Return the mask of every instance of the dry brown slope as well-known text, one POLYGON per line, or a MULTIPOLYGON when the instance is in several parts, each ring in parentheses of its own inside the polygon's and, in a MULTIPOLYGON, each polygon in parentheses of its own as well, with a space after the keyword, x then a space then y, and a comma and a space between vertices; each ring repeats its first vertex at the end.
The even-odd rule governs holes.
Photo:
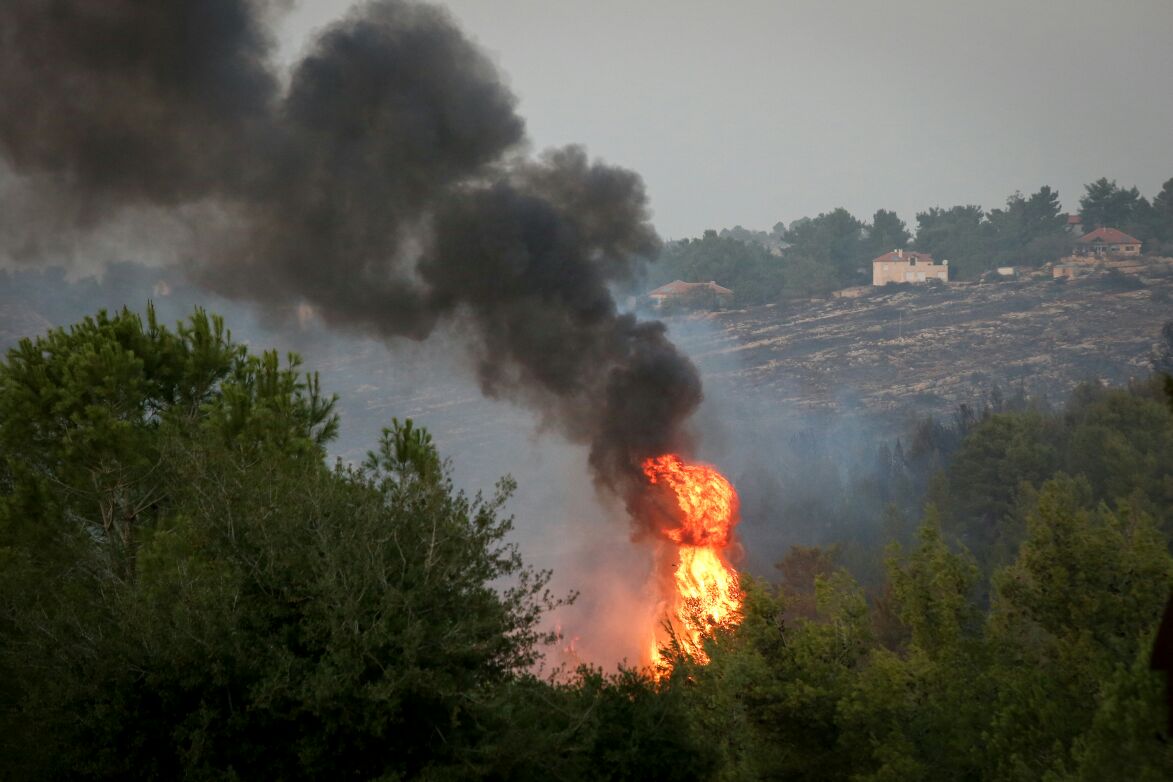
POLYGON ((698 328, 698 321, 673 324, 684 347, 700 365, 709 381, 750 388, 762 396, 808 410, 873 412, 946 412, 987 395, 996 384, 1004 391, 1020 389, 1033 396, 1063 397, 1075 384, 1089 379, 1118 385, 1147 374, 1162 323, 1173 318, 1173 280, 1156 280, 1135 289, 1119 280, 1093 279, 1067 282, 1039 281, 878 291, 862 298, 790 305, 774 305, 712 315, 702 319, 714 328, 698 328))

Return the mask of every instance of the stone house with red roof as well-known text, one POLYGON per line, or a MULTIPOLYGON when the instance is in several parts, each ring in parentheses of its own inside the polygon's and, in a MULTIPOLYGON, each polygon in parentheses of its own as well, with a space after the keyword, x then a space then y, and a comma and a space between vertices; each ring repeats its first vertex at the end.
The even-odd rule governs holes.
POLYGON ((1080 237, 1076 242, 1073 253, 1077 256, 1095 258, 1115 258, 1140 255, 1142 242, 1138 239, 1117 229, 1109 227, 1101 227, 1080 237))
POLYGON ((714 281, 692 283, 676 280, 649 292, 648 298, 655 308, 661 309, 671 305, 699 308, 713 308, 727 306, 731 303, 734 295, 732 290, 719 285, 714 281))

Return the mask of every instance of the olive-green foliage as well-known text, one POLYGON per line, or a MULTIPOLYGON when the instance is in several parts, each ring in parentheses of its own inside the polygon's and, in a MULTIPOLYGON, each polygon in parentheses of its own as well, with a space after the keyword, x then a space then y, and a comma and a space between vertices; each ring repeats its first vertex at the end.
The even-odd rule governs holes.
POLYGON ((938 512, 930 505, 918 534, 918 545, 906 563, 901 564, 897 548, 892 555, 888 570, 898 617, 909 630, 911 644, 927 654, 934 655, 957 647, 972 630, 976 617, 973 591, 978 579, 977 567, 967 560, 952 553, 942 540, 938 512))
POLYGON ((723 753, 718 779, 856 780, 1026 780, 1161 779, 1173 777, 1173 743, 1165 733, 1164 675, 1147 668, 1153 635, 1173 585, 1173 558, 1159 520, 1168 514, 1170 411, 1160 378, 1125 389, 1080 388, 1064 411, 1047 412, 1029 407, 978 416, 958 415, 959 442, 947 448, 948 476, 933 493, 949 504, 949 521, 929 504, 911 550, 888 549, 886 583, 867 599, 846 572, 834 570, 838 550, 795 548, 780 565, 785 577, 778 590, 748 578, 742 625, 719 631, 706 648, 712 660, 706 667, 682 660, 668 683, 685 691, 697 725, 723 753), (962 538, 986 547, 983 561, 954 544, 962 538), (992 524, 999 535, 996 557, 987 535, 992 524), (807 582, 813 579, 817 596, 812 608, 807 582))
POLYGON ((972 279, 992 266, 989 235, 983 209, 976 205, 959 205, 949 208, 933 207, 916 215, 917 229, 914 247, 917 251, 928 253, 938 262, 948 261, 950 265, 950 277, 955 280, 972 279))
MULTIPOLYGON (((12 502, 23 502, 21 512, 0 513, 0 521, 16 533, 47 539, 84 533, 100 543, 106 555, 132 568, 135 536, 149 531, 169 505, 165 487, 178 481, 167 454, 196 425, 218 436, 253 448, 264 447, 320 458, 320 448, 337 430, 332 401, 321 394, 316 376, 300 376, 295 355, 284 369, 274 351, 254 357, 233 342, 221 319, 198 311, 174 332, 158 324, 149 306, 146 321, 127 311, 112 315, 103 312, 66 330, 61 328, 37 339, 23 339, 0 369, 0 458, 14 477, 12 502), (30 493, 40 498, 36 502, 19 500, 30 493)), ((52 545, 37 549, 38 556, 48 556, 52 545)))
POLYGON ((778 299, 785 284, 781 259, 772 255, 761 245, 718 236, 716 231, 709 230, 699 239, 688 239, 667 243, 657 261, 650 269, 649 284, 651 288, 678 279, 688 282, 702 282, 713 281, 733 291, 735 304, 765 304, 778 299))
POLYGON ((912 549, 907 555, 893 549, 889 557, 890 600, 907 633, 895 647, 881 643, 874 629, 876 614, 844 571, 818 580, 819 604, 816 616, 785 621, 785 595, 751 579, 746 585, 745 618, 739 627, 722 631, 709 643, 710 665, 681 662, 668 685, 685 690, 697 724, 722 752, 721 779, 897 780, 1162 779, 1173 773, 1173 747, 1162 733, 1165 718, 1160 676, 1147 669, 1148 647, 1173 581, 1173 560, 1151 518, 1130 508, 1117 512, 1091 502, 1077 481, 1064 478, 1044 483, 1029 512, 1027 534, 1013 562, 996 572, 994 605, 984 608, 976 590, 980 573, 971 558, 946 546, 931 509, 912 549))
POLYGON ((585 669, 563 684, 538 679, 531 671, 551 634, 539 625, 545 611, 561 602, 545 589, 550 574, 526 568, 507 536, 512 522, 500 512, 514 485, 504 479, 492 497, 467 497, 455 489, 427 431, 395 419, 362 467, 327 466, 324 447, 336 428, 332 399, 322 395, 315 377, 234 344, 219 319, 198 312, 174 332, 123 310, 20 344, 0 367, 0 779, 371 779, 699 779, 715 762, 685 720, 676 696, 661 695, 647 675, 628 671, 610 677, 585 669))
POLYGON ((948 208, 934 207, 917 214, 915 249, 930 253, 937 261, 948 260, 952 268, 951 277, 956 280, 974 279, 982 273, 999 266, 1010 265, 1038 266, 1070 253, 1073 238, 1067 233, 1057 191, 1045 186, 1027 197, 1017 192, 1008 197, 1004 207, 985 211, 977 205, 960 205, 948 208))
POLYGON ((1037 266, 1069 253, 1072 239, 1066 232, 1057 192, 1044 185, 1035 193, 1025 196, 1017 192, 1008 197, 1004 208, 998 208, 985 212, 980 206, 968 205, 946 208, 934 207, 917 214, 916 250, 930 253, 937 261, 948 260, 951 266, 951 278, 958 280, 973 279, 985 271, 1004 265, 1037 266))
MULTIPOLYGON (((823 270, 832 286, 826 290, 870 282, 871 272, 868 262, 876 255, 875 248, 866 241, 867 226, 842 207, 814 217, 794 221, 784 235, 783 239, 791 245, 787 252, 787 260, 798 259, 817 264, 823 270)), ((890 219, 884 216, 882 229, 891 233, 890 219)), ((879 252, 895 248, 889 247, 879 252)))
MULTIPOLYGON (((1102 738, 1103 724, 1097 725, 1098 714, 1120 706, 1112 704, 1121 689, 1150 693, 1155 675, 1133 664, 1146 652, 1173 581, 1173 566, 1165 542, 1148 515, 1126 505, 1116 512, 1088 500, 1087 483, 1060 477, 1043 485, 1027 517, 1027 535, 1014 562, 994 575, 995 595, 990 613, 991 675, 997 684, 996 719, 987 735, 992 771, 1002 778, 1039 778, 1046 772, 1063 775, 1102 738)), ((1152 697, 1134 703, 1139 712, 1130 715, 1131 725, 1118 734, 1149 754, 1165 774, 1173 770, 1173 749, 1154 751, 1164 712, 1152 697)))
POLYGON ((1056 440, 1057 421, 1038 411, 994 414, 984 420, 964 439, 947 470, 948 485, 938 488, 940 499, 949 516, 952 526, 967 546, 985 558, 995 550, 1012 550, 1018 528, 1004 520, 1015 510, 1021 485, 1025 482, 1039 483, 1055 471, 1057 465, 1056 440))
POLYGON ((974 425, 948 464, 943 481, 932 492, 944 515, 944 526, 966 544, 986 567, 1009 561, 1024 531, 1024 507, 1030 503, 1032 492, 1045 480, 1061 473, 1085 478, 1089 499, 1111 503, 1127 499, 1154 517, 1166 534, 1173 532, 1173 412, 1166 400, 1160 376, 1126 389, 1107 389, 1094 385, 1079 387, 1061 414, 1029 409, 988 415, 974 425))
POLYGON ((1029 197, 1017 192, 1008 197, 1004 208, 990 210, 987 217, 991 248, 990 266, 1037 266, 1068 254, 1071 247, 1071 237, 1066 230, 1066 220, 1062 213, 1058 193, 1046 185, 1029 197))
POLYGON ((894 249, 902 249, 907 247, 912 238, 905 223, 896 213, 879 208, 874 214, 871 226, 867 230, 867 239, 865 245, 866 260, 870 260, 894 249))
POLYGON ((1143 248, 1147 253, 1157 255, 1168 255, 1173 254, 1173 177, 1164 182, 1161 191, 1156 194, 1152 201, 1152 235, 1143 248))

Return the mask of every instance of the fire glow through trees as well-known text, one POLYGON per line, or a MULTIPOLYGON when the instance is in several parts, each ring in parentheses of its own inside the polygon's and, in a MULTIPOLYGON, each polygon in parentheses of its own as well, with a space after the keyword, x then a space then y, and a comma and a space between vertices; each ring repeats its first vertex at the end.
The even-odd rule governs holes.
MULTIPOLYGON (((741 594, 737 572, 729 562, 728 555, 738 517, 738 497, 732 485, 719 471, 708 465, 686 462, 676 455, 669 454, 645 460, 642 470, 652 486, 666 489, 677 507, 666 514, 676 525, 660 526, 657 530, 662 539, 664 556, 671 555, 676 562, 671 578, 659 582, 664 612, 683 651, 702 663, 709 661, 702 645, 704 635, 717 627, 735 624, 740 620, 741 594)), ((659 649, 664 642, 663 633, 654 632, 650 647, 650 663, 659 670, 667 665, 659 649)))

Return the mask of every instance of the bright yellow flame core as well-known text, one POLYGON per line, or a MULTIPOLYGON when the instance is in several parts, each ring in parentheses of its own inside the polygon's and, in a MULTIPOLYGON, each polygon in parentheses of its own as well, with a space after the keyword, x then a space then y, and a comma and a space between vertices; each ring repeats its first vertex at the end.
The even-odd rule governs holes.
MULTIPOLYGON (((684 651, 703 664, 709 659, 703 650, 703 637, 717 627, 735 624, 740 620, 741 596, 737 574, 724 555, 724 550, 730 545, 737 520, 737 495, 731 484, 715 469, 707 465, 686 463, 675 455, 666 455, 645 461, 644 471, 651 485, 663 484, 672 490, 680 513, 678 526, 659 530, 665 539, 675 545, 676 563, 671 584, 663 586, 668 618, 684 651)), ((660 642, 655 636, 650 645, 650 662, 659 668, 666 664, 659 650, 660 642)))

